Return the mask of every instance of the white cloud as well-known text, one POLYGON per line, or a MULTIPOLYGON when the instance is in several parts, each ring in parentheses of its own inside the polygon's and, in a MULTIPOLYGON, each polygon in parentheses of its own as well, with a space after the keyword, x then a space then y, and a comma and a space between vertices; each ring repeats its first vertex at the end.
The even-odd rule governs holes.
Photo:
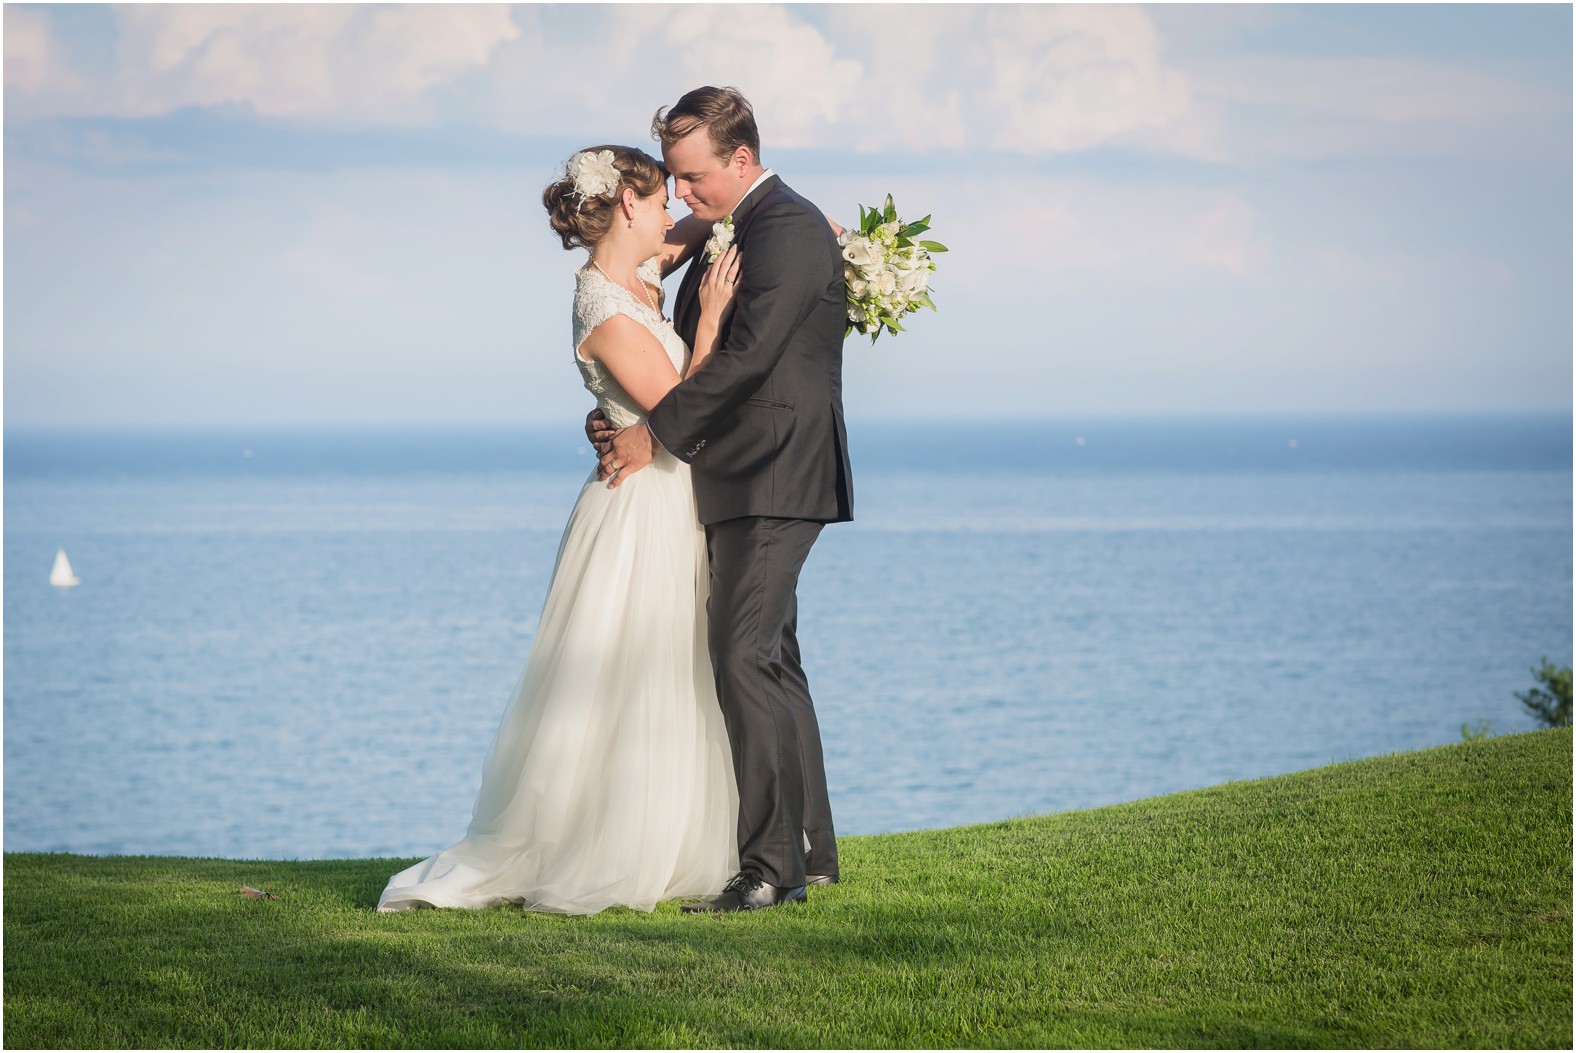
POLYGON ((909 195, 937 213, 936 235, 953 251, 940 262, 945 278, 968 286, 999 289, 1020 285, 1023 276, 1034 275, 1055 286, 1119 281, 1147 286, 1192 286, 1209 283, 1254 284, 1274 254, 1254 206, 1233 188, 1116 184, 1083 177, 1039 177, 1028 179, 994 176, 959 180, 947 201, 926 201, 918 186, 909 195))
POLYGON ((22 107, 6 168, 7 256, 14 265, 7 329, 8 401, 35 421, 196 414, 204 419, 570 417, 582 397, 567 349, 569 270, 580 259, 549 236, 534 193, 553 164, 544 145, 523 140, 509 165, 463 165, 436 147, 428 165, 169 165, 128 176, 112 166, 204 152, 189 128, 130 122, 70 126, 25 118, 45 113, 155 114, 177 106, 239 104, 282 117, 370 123, 459 117, 529 134, 646 143, 651 111, 699 83, 737 83, 758 105, 767 148, 822 146, 848 168, 784 157, 779 164, 793 186, 842 219, 890 190, 907 216, 934 211, 937 238, 952 246, 936 278, 937 305, 896 342, 849 342, 849 399, 899 415, 994 411, 1019 399, 1038 411, 1547 405, 1569 389, 1570 234, 1548 220, 1569 206, 1568 100, 1555 120, 1538 116, 1550 102, 1509 71, 1492 78, 1447 61, 1300 61, 1287 66, 1217 45, 1206 57, 1178 56, 1165 31, 1187 12, 944 5, 862 8, 538 5, 499 9, 290 7, 111 11, 117 50, 84 45, 50 7, 6 9, 7 117, 22 107), (1067 152, 1106 144, 1249 160, 1358 154, 1353 164, 1209 168, 1131 157, 1025 164, 992 151, 1067 152), (1395 141, 1456 144, 1451 163, 1395 166, 1366 161, 1395 141), (1486 149, 1485 127, 1501 128, 1513 151, 1548 145, 1558 164, 1520 165, 1486 149), (913 153, 958 150, 966 163, 924 164, 913 153))
POLYGON ((190 156, 175 150, 159 148, 151 144, 146 137, 132 131, 77 127, 51 123, 40 126, 31 132, 31 145, 35 150, 60 160, 85 163, 94 166, 141 165, 188 161, 190 156))
POLYGON ((4 83, 8 92, 69 94, 81 91, 83 81, 68 68, 56 45, 48 13, 41 9, 12 6, 4 13, 4 83))
POLYGON ((1185 75, 1163 63, 1160 37, 1147 14, 1138 8, 1090 6, 850 6, 825 9, 825 32, 789 5, 649 5, 581 8, 569 24, 535 6, 160 5, 119 8, 114 69, 91 79, 70 70, 51 45, 47 14, 20 10, 7 34, 7 85, 22 94, 23 114, 153 116, 190 106, 243 105, 270 116, 412 124, 433 118, 432 91, 484 70, 492 91, 477 104, 505 128, 537 134, 561 134, 565 127, 600 126, 643 133, 653 110, 701 83, 735 84, 753 99, 770 146, 837 145, 855 150, 997 149, 1030 154, 1081 150, 1112 141, 1197 151, 1199 132, 1185 75))
POLYGON ((817 145, 828 128, 837 126, 848 104, 861 88, 862 67, 858 61, 838 57, 837 49, 816 30, 778 5, 751 9, 686 7, 676 9, 663 30, 663 39, 677 59, 681 73, 669 73, 665 79, 677 96, 700 83, 753 84, 760 88, 758 106, 769 104, 774 126, 774 141, 781 146, 817 145))
POLYGON ((652 112, 700 83, 737 85, 756 105, 768 154, 771 147, 827 147, 864 154, 969 151, 1053 155, 1116 146, 1222 161, 1450 151, 1458 132, 1522 120, 1545 123, 1569 112, 1568 96, 1508 72, 1485 72, 1465 64, 1383 57, 1271 55, 1237 40, 1245 27, 1277 16, 1260 12, 1182 14, 1127 5, 571 5, 174 5, 115 8, 114 62, 104 70, 71 69, 46 9, 8 8, 5 47, 8 116, 157 116, 183 107, 244 106, 271 117, 417 125, 459 114, 522 134, 645 141, 652 112), (1195 48, 1191 55, 1168 48, 1167 34, 1195 48))
POLYGON ((1391 286, 1399 285, 1403 279, 1403 273, 1393 260, 1375 258, 1372 253, 1362 253, 1342 245, 1331 245, 1312 249, 1309 255, 1313 270, 1313 277, 1328 288, 1391 286))
POLYGON ((833 6, 817 12, 826 20, 824 33, 790 6, 653 6, 602 8, 575 40, 560 39, 528 10, 521 39, 499 50, 493 69, 495 98, 508 127, 537 134, 559 134, 566 125, 644 132, 652 111, 701 83, 732 84, 746 93, 759 115, 765 148, 834 146, 861 153, 977 149, 1033 154, 1068 152, 1116 142, 1207 154, 1208 120, 1194 112, 1186 76, 1163 63, 1160 38, 1145 12, 1132 7, 981 5, 833 6), (597 91, 586 91, 586 70, 596 70, 597 91))
POLYGON ((1161 62, 1159 36, 1147 15, 1134 7, 1017 7, 982 11, 985 32, 975 36, 977 61, 992 72, 975 117, 982 124, 994 113, 992 146, 1009 150, 1016 144, 1027 152, 1066 152, 1117 142, 1149 143, 1150 137, 1173 138, 1171 130, 1187 123, 1192 109, 1187 76, 1161 62))
POLYGON ((23 113, 52 116, 157 116, 185 107, 241 105, 267 116, 414 123, 431 116, 428 91, 486 66, 495 48, 518 35, 506 7, 496 5, 378 6, 340 5, 171 5, 127 6, 119 9, 114 68, 95 80, 69 69, 50 45, 48 33, 25 24, 13 47, 10 11, 7 15, 6 84, 23 92, 23 113))
POLYGON ((779 5, 733 7, 645 5, 588 9, 587 23, 571 36, 544 25, 535 8, 516 9, 521 38, 500 50, 490 70, 492 117, 505 128, 529 134, 558 135, 580 129, 587 137, 646 144, 651 117, 659 106, 671 105, 685 92, 704 83, 737 86, 752 100, 762 127, 763 148, 821 145, 847 134, 848 101, 858 92, 862 68, 859 61, 838 57, 837 50, 820 32, 779 5))
POLYGON ((371 245, 387 253, 388 224, 378 225, 344 205, 329 203, 317 207, 303 236, 278 258, 278 267, 287 275, 305 282, 325 294, 358 299, 385 297, 398 291, 388 275, 375 270, 378 259, 388 259, 387 255, 378 256, 367 250, 371 245))
POLYGON ((1478 121, 1555 112, 1560 104, 1558 97, 1503 76, 1416 60, 1362 57, 1241 55, 1195 75, 1202 92, 1213 98, 1292 111, 1302 115, 1356 119, 1390 125, 1416 123, 1478 121))
POLYGON ((1240 54, 1195 66, 1192 80, 1202 105, 1220 114, 1228 156, 1239 161, 1263 158, 1317 159, 1401 154, 1443 156, 1481 151, 1485 139, 1516 127, 1547 126, 1568 121, 1570 96, 1505 74, 1412 59, 1240 54))

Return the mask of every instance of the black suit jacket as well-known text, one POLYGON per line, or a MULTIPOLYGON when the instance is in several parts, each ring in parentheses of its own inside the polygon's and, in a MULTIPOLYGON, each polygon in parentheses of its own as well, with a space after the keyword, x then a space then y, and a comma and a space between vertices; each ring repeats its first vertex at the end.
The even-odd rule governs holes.
MULTIPOLYGON (((852 519, 852 490, 841 394, 842 353, 846 311, 842 253, 821 211, 772 175, 749 194, 733 211, 735 239, 742 256, 742 277, 731 318, 724 326, 717 349, 692 375, 675 386, 649 413, 649 427, 665 448, 690 463, 700 520, 705 525, 750 515, 836 522, 852 519)), ((675 328, 692 347, 700 315, 697 288, 708 264, 703 251, 692 260, 675 303, 675 328)))

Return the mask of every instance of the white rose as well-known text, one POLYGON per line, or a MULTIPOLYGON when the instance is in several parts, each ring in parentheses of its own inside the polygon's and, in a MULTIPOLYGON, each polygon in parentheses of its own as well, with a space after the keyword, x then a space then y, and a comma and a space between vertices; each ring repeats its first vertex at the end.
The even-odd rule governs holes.
POLYGON ((896 278, 892 271, 886 270, 881 273, 877 286, 883 296, 890 296, 896 288, 896 278))

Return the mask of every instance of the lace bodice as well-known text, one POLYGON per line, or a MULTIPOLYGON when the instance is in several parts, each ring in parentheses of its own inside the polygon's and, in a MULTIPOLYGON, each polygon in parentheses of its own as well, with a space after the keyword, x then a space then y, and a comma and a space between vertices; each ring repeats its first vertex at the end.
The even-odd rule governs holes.
MULTIPOLYGON (((580 348, 591 331, 615 314, 625 315, 642 324, 655 336, 681 375, 688 364, 689 350, 671 324, 642 299, 638 299, 627 290, 606 278, 589 263, 576 272, 577 284, 573 308, 573 338, 575 358, 585 386, 614 427, 622 428, 643 420, 646 413, 622 388, 607 370, 598 363, 581 358, 580 348)), ((658 288, 658 306, 663 303, 657 262, 654 257, 637 269, 637 275, 658 288)))

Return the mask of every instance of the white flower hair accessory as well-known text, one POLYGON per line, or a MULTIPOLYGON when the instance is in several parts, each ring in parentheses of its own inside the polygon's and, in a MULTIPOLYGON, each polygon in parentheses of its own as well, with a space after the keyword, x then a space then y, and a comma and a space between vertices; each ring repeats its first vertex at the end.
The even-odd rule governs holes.
POLYGON ((570 158, 566 167, 566 177, 572 180, 574 193, 580 197, 576 210, 578 212, 586 199, 610 194, 620 186, 621 175, 614 162, 614 153, 605 149, 597 152, 579 151, 570 158))

